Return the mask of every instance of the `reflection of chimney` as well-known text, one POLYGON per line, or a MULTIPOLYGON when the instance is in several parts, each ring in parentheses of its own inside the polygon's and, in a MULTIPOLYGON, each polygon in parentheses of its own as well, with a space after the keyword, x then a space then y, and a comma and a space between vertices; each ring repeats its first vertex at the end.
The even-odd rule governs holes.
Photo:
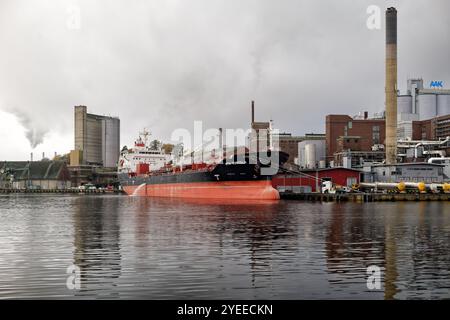
POLYGON ((385 85, 386 103, 386 164, 396 164, 397 146, 397 10, 392 7, 387 9, 386 14, 386 81, 385 85))
POLYGON ((45 152, 43 152, 42 155, 42 161, 45 157, 45 152))
POLYGON ((255 121, 255 112, 254 105, 254 101, 252 101, 251 111, 252 115, 251 113, 251 117, 252 125, 255 121))
POLYGON ((33 161, 33 152, 31 152, 30 157, 32 163, 33 161))

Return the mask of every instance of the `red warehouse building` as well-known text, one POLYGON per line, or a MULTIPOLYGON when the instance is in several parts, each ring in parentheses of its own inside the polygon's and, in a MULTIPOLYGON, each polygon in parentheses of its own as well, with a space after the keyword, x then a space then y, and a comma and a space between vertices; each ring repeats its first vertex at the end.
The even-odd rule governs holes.
POLYGON ((278 174, 272 178, 272 183, 273 187, 281 191, 284 190, 299 190, 298 192, 306 193, 311 192, 320 192, 320 186, 322 181, 331 181, 333 184, 343 186, 351 186, 360 182, 360 177, 361 171, 348 168, 337 167, 333 168, 316 169, 308 170, 303 170, 296 174, 278 174))

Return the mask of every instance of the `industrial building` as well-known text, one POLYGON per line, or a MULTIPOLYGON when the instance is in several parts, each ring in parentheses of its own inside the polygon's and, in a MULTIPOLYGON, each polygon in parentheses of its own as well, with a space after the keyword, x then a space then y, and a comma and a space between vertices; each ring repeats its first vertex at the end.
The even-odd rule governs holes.
POLYGON ((75 143, 75 147, 70 156, 72 166, 86 165, 90 165, 106 167, 117 167, 120 153, 120 122, 119 118, 98 115, 87 113, 87 106, 74 106, 74 120, 75 124, 74 129, 75 143))
POLYGON ((306 193, 317 192, 321 192, 320 185, 325 181, 331 181, 333 184, 342 186, 351 187, 360 182, 361 171, 347 168, 335 167, 336 168, 308 169, 302 170, 294 174, 289 173, 285 174, 278 174, 273 177, 272 182, 272 186, 282 192, 306 193))
POLYGON ((326 142, 324 134, 306 134, 298 144, 298 159, 297 163, 301 169, 307 168, 305 169, 326 168, 326 142))
POLYGON ((374 161, 382 161, 385 156, 384 148, 385 140, 385 119, 373 118, 369 118, 366 111, 363 119, 353 118, 347 115, 327 115, 326 120, 326 161, 328 166, 340 166, 351 167, 347 162, 353 162, 353 167, 359 165, 363 160, 374 161))
MULTIPOLYGON (((342 166, 348 168, 361 168, 367 163, 384 163, 385 152, 384 119, 355 119, 345 115, 328 115, 326 127, 327 166, 342 166)), ((447 157, 450 153, 450 141, 448 132, 450 128, 450 115, 417 122, 413 122, 412 135, 413 138, 397 139, 397 143, 396 147, 397 153, 396 158, 399 163, 428 161, 426 160, 432 157, 447 157)))
POLYGON ((248 138, 248 149, 252 152, 260 151, 264 152, 269 148, 287 153, 289 157, 285 164, 286 168, 294 169, 303 168, 308 168, 312 169, 320 166, 325 167, 325 134, 318 134, 310 133, 303 136, 294 136, 290 133, 278 133, 272 131, 272 125, 271 121, 267 122, 255 122, 255 108, 254 101, 252 101, 251 110, 251 131, 248 138))
POLYGON ((69 166, 68 169, 70 173, 71 180, 72 186, 80 186, 86 184, 93 184, 97 186, 117 186, 118 183, 117 172, 116 170, 111 170, 111 168, 98 167, 87 165, 82 165, 78 166, 69 166))
POLYGON ((71 177, 65 161, 13 161, 9 162, 0 162, 0 189, 30 189, 61 190, 71 187, 71 177))
POLYGON ((441 183, 449 180, 444 174, 442 165, 426 163, 405 163, 401 164, 386 165, 384 164, 374 165, 367 169, 363 176, 364 182, 394 182, 392 183, 406 182, 441 183))
POLYGON ((450 89, 442 89, 424 88, 423 79, 407 79, 407 90, 406 94, 402 95, 399 94, 397 98, 398 102, 398 120, 401 121, 409 121, 407 120, 416 121, 427 120, 433 118, 450 114, 450 89))
POLYGON ((411 126, 412 131, 410 135, 399 136, 399 138, 411 139, 416 140, 441 140, 445 139, 450 136, 450 114, 441 116, 426 120, 418 121, 412 121, 411 126))
POLYGON ((398 140, 398 157, 401 162, 416 162, 425 161, 428 159, 437 157, 442 158, 447 157, 450 153, 450 137, 445 138, 447 139, 441 140, 412 140, 408 139, 402 140, 398 140))
POLYGON ((441 121, 449 120, 450 116, 450 90, 442 89, 424 88, 423 79, 408 79, 407 84, 407 89, 406 94, 399 94, 397 98, 398 104, 397 114, 398 120, 398 137, 402 139, 411 138, 417 140, 417 136, 413 136, 416 131, 413 127, 421 127, 425 135, 422 139, 438 139, 450 135, 449 126, 447 121, 447 127, 445 128, 445 123, 439 124, 447 130, 446 132, 439 132, 439 137, 436 133, 436 128, 432 129, 430 124, 441 117, 441 121))
POLYGON ((251 153, 260 152, 267 152, 267 150, 271 149, 272 145, 271 133, 272 129, 272 122, 255 122, 255 106, 254 101, 252 101, 251 108, 251 131, 248 138, 248 147, 251 153))
POLYGON ((310 133, 303 136, 294 136, 290 133, 277 133, 272 135, 272 139, 278 140, 278 149, 290 155, 286 163, 288 166, 297 165, 302 168, 315 168, 319 166, 319 161, 325 160, 325 134, 318 134, 310 133), (309 157, 307 160, 306 150, 311 151, 307 153, 309 157))

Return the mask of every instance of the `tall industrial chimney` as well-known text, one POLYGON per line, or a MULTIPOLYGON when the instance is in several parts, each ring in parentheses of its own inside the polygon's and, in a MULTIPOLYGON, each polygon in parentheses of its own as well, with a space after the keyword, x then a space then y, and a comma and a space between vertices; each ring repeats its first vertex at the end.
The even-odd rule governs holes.
POLYGON ((251 108, 251 117, 252 125, 255 121, 255 112, 254 105, 254 101, 252 101, 251 108))
POLYGON ((221 152, 220 156, 222 157, 224 156, 223 139, 223 129, 221 128, 219 128, 219 144, 220 154, 221 152))
POLYGON ((386 103, 386 164, 396 164, 397 146, 397 10, 393 7, 386 9, 386 81, 385 85, 386 103))

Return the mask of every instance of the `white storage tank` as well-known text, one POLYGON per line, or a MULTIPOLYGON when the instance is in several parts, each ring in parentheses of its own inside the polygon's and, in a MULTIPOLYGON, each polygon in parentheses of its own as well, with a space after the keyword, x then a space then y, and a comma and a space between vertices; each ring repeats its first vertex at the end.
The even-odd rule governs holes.
POLYGON ((298 151, 299 153, 298 158, 298 162, 299 166, 303 168, 307 168, 306 146, 310 144, 314 144, 315 146, 315 157, 316 167, 318 161, 325 159, 326 149, 326 143, 325 139, 309 139, 307 140, 301 141, 298 145, 298 151))
POLYGON ((408 95, 404 95, 402 96, 398 96, 397 101, 397 113, 400 114, 408 114, 412 113, 412 96, 408 95))
POLYGON ((436 94, 420 94, 417 98, 417 112, 419 115, 419 120, 427 120, 436 117, 437 111, 437 99, 436 94))
POLYGON ((319 168, 322 169, 326 168, 326 161, 324 160, 320 160, 319 163, 319 168))
POLYGON ((306 145, 305 146, 305 151, 306 163, 306 167, 310 169, 316 168, 316 145, 314 144, 308 144, 306 145))
POLYGON ((437 115, 440 116, 449 115, 450 113, 450 95, 444 94, 439 94, 437 97, 437 115))

